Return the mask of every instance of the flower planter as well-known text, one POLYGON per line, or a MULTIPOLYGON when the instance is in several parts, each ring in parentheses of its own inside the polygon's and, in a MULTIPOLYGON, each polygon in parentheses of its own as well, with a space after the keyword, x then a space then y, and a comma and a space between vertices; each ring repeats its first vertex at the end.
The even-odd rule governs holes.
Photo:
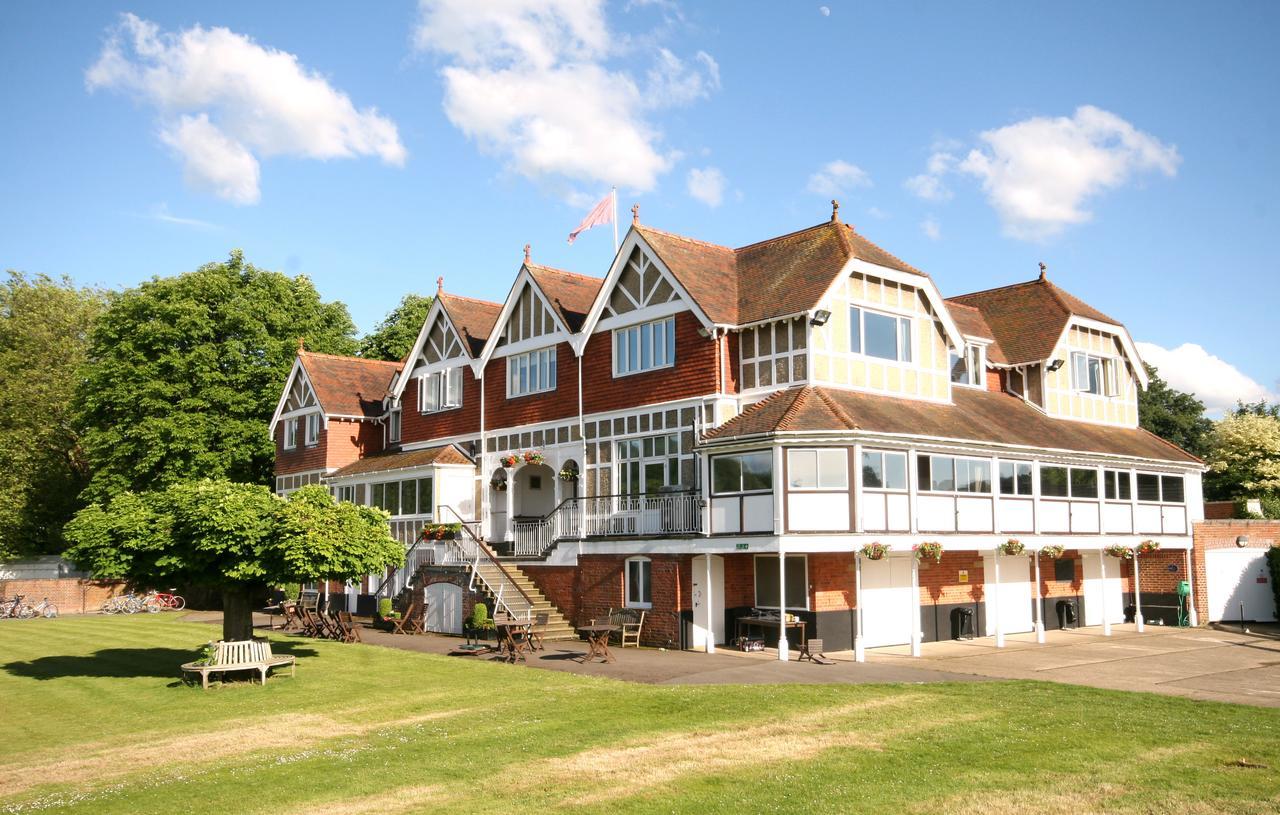
POLYGON ((1120 545, 1112 545, 1104 549, 1105 554, 1111 557, 1119 559, 1133 559, 1133 549, 1120 545))
POLYGON ((1058 545, 1043 546, 1039 551, 1039 555, 1044 558, 1056 560, 1064 555, 1065 547, 1058 545))
POLYGON ((1152 540, 1144 540, 1136 548, 1136 552, 1143 555, 1154 554, 1160 550, 1160 546, 1159 542, 1152 540))
POLYGON ((937 542, 923 542, 913 547, 913 551, 917 560, 923 565, 928 565, 929 561, 936 563, 940 563, 943 555, 943 548, 941 544, 937 542))
POLYGON ((889 553, 889 547, 879 542, 863 545, 860 551, 861 555, 870 560, 883 560, 889 553))
POLYGON ((1004 555, 1014 556, 1022 554, 1025 550, 1024 544, 1018 540, 1010 538, 1000 546, 1000 550, 1004 555))

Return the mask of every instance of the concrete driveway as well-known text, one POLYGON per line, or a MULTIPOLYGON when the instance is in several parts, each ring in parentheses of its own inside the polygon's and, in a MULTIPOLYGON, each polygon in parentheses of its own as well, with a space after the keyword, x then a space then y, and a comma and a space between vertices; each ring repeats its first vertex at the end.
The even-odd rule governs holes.
POLYGON ((1149 626, 1139 635, 1132 624, 1113 626, 1112 637, 1103 637, 1101 627, 1048 632, 1046 645, 1037 645, 1033 634, 1009 635, 1004 649, 997 649, 992 638, 924 644, 921 658, 912 658, 906 646, 868 651, 868 665, 905 665, 971 677, 1044 680, 1103 688, 1152 692, 1201 699, 1280 708, 1280 636, 1274 626, 1245 634, 1236 629, 1183 629, 1149 626))

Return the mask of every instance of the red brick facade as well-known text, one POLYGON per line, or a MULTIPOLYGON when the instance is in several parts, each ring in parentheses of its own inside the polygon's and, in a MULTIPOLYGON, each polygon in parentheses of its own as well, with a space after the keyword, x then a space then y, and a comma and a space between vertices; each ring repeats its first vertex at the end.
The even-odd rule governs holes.
POLYGON ((35 606, 45 597, 58 608, 60 614, 83 613, 93 613, 99 611, 106 599, 124 594, 128 587, 121 581, 100 581, 69 578, 56 579, 0 580, 0 597, 24 596, 26 603, 35 606))
POLYGON ((279 422, 276 429, 276 458, 275 473, 279 475, 340 468, 383 448, 383 426, 375 422, 330 418, 327 429, 322 423, 316 445, 306 445, 303 440, 304 420, 300 420, 297 449, 285 450, 283 446, 285 421, 279 422))
POLYGON ((1244 536, 1248 538, 1248 545, 1252 547, 1280 546, 1280 520, 1213 520, 1196 523, 1194 527, 1193 572, 1193 590, 1195 606, 1201 622, 1206 622, 1208 613, 1208 595, 1207 590, 1205 552, 1214 549, 1235 548, 1237 537, 1244 536))

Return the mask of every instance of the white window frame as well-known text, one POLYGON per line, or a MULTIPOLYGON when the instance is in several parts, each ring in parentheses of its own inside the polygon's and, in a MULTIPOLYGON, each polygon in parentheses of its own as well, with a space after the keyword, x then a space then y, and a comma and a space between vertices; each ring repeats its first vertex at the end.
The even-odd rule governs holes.
POLYGON ((744 392, 785 387, 808 380, 809 326, 806 318, 790 318, 745 328, 739 333, 739 381, 744 392), (779 379, 777 375, 777 365, 778 361, 785 361, 786 378, 779 379), (779 351, 780 339, 785 336, 788 348, 779 351), (763 371, 768 371, 769 383, 761 384, 763 371), (767 336, 770 350, 761 351, 767 336), (803 370, 797 371, 797 360, 803 370))
POLYGON ((293 450, 297 449, 298 433, 298 418, 294 417, 286 420, 284 424, 283 450, 293 450))
POLYGON ((914 318, 910 316, 851 304, 849 308, 850 320, 850 352, 865 358, 900 364, 912 364, 914 360, 914 318), (866 353, 865 317, 868 313, 897 321, 895 335, 896 357, 890 358, 866 353), (858 341, 855 349, 853 339, 853 332, 856 323, 858 341), (904 337, 906 341, 904 353, 904 337))
POLYGON ((355 499, 355 485, 339 485, 337 489, 336 497, 338 501, 343 502, 354 503, 355 499))
POLYGON ((809 449, 787 449, 787 472, 788 490, 794 492, 826 492, 847 491, 849 487, 848 448, 811 448, 809 449), (839 457, 841 478, 837 481, 824 481, 822 463, 823 458, 833 460, 839 457), (797 474, 807 460, 812 464, 814 478, 812 484, 797 484, 797 474))
POLYGON ((1103 469, 1103 483, 1100 497, 1105 501, 1117 503, 1130 503, 1136 497, 1136 486, 1129 470, 1103 469), (1121 495, 1120 487, 1122 478, 1129 482, 1128 496, 1121 495), (1115 497, 1108 496, 1107 493, 1110 487, 1114 487, 1115 497))
POLYGON ((613 480, 617 494, 632 496, 651 494, 642 489, 632 489, 646 486, 648 465, 659 465, 663 467, 665 487, 681 486, 681 460, 680 433, 674 432, 616 440, 615 445, 615 469, 613 480), (662 454, 655 452, 660 439, 664 450, 662 454), (645 453, 646 443, 654 452, 645 453))
MULTIPOLYGON (((1000 459, 997 465, 992 487, 996 494, 1003 498, 1031 498, 1035 495, 1038 472, 1034 461, 1015 459, 1000 459), (1030 470, 1031 483, 1025 492, 1020 491, 1018 485, 1018 470, 1019 466, 1026 466, 1030 470), (1013 491, 1007 493, 1003 489, 1002 480, 1003 476, 1001 471, 1007 465, 1013 467, 1013 491)), ((1070 477, 1068 473, 1068 485, 1070 477)))
POLYGON ((460 408, 463 402, 463 366, 455 366, 421 375, 418 379, 418 400, 419 412, 423 414, 435 413, 460 408))
POLYGON ((556 377, 556 346, 507 356, 507 398, 516 398, 555 390, 557 386, 556 377))
POLYGON ((615 378, 674 367, 676 340, 674 315, 656 320, 615 329, 611 332, 613 343, 613 374, 615 378))
POLYGON ((623 576, 624 588, 624 604, 626 608, 652 609, 652 561, 649 557, 636 556, 625 559, 623 576), (641 575, 643 579, 640 584, 642 595, 647 587, 648 600, 631 597, 631 571, 633 566, 641 570, 641 575))
POLYGON ((766 494, 773 493, 777 475, 774 471, 772 450, 751 450, 739 452, 711 455, 709 465, 711 478, 710 491, 713 496, 730 496, 766 494), (739 461, 739 481, 737 490, 718 491, 715 484, 715 466, 717 460, 735 458, 741 459, 748 456, 762 455, 767 456, 770 469, 770 485, 766 488, 748 490, 743 488, 743 480, 741 474, 741 461, 739 461))
POLYGON ((1072 351, 1070 355, 1071 370, 1070 374, 1072 390, 1078 393, 1101 397, 1114 397, 1118 395, 1118 368, 1117 359, 1081 351, 1072 351), (1092 391, 1089 381, 1089 367, 1092 362, 1098 362, 1098 383, 1099 391, 1092 391), (1081 382, 1081 373, 1086 382, 1081 382), (1080 367, 1082 362, 1084 367, 1080 367))
MULTIPOLYGON (((862 454, 864 459, 868 456, 881 456, 881 472, 886 474, 888 469, 885 463, 888 456, 899 456, 903 462, 904 483, 901 488, 883 486, 879 487, 868 486, 865 476, 863 476, 862 487, 864 491, 883 493, 904 494, 909 492, 912 474, 910 470, 909 459, 905 451, 871 449, 863 449, 862 454)), ((863 467, 863 461, 858 461, 858 467, 863 467)))
POLYGON ((992 473, 991 459, 941 453, 919 452, 917 456, 917 465, 915 475, 917 479, 917 492, 932 495, 982 496, 992 496, 999 490, 998 473, 992 473), (968 466, 975 464, 986 467, 988 489, 984 491, 978 490, 959 490, 959 475, 961 462, 968 466), (935 458, 952 460, 952 477, 953 487, 949 490, 936 489, 932 488, 933 476, 933 462, 935 458), (923 486, 919 481, 919 463, 922 459, 929 461, 929 487, 923 486))
POLYGON ((305 439, 305 444, 309 447, 318 445, 319 440, 319 434, 321 423, 321 416, 317 413, 311 413, 306 416, 305 439))
POLYGON ((402 431, 402 411, 400 407, 396 407, 388 412, 388 442, 395 443, 401 441, 402 431))
POLYGON ((1174 473, 1167 473, 1144 471, 1146 472, 1138 472, 1133 484, 1133 497, 1138 503, 1150 505, 1157 504, 1167 504, 1181 506, 1186 505, 1186 475, 1174 473), (1138 479, 1144 476, 1157 478, 1157 485, 1158 497, 1154 500, 1139 497, 1138 479), (1183 496, 1181 500, 1174 500, 1165 497, 1164 478, 1175 478, 1181 480, 1183 485, 1183 496))
POLYGON ((985 388, 985 350, 983 346, 971 343, 967 343, 964 348, 963 355, 957 353, 953 348, 948 354, 950 375, 952 383, 964 387, 985 388), (965 370, 962 378, 956 379, 956 363, 963 359, 965 370))

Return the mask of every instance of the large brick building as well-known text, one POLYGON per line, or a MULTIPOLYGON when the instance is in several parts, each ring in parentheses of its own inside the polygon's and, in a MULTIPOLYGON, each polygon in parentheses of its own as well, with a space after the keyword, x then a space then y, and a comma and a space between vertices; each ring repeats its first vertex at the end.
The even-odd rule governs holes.
MULTIPOLYGON (((517 614, 546 601, 574 623, 626 605, 647 611, 645 640, 709 649, 750 631, 769 641, 821 636, 831 650, 948 639, 966 616, 983 636, 1056 627, 1063 599, 1084 624, 1110 626, 1145 601, 1157 617, 1176 604, 1176 581, 1189 578, 1193 524, 1202 517, 1200 460, 1137 427, 1137 394, 1147 375, 1125 326, 1062 290, 1047 278, 945 299, 932 278, 868 241, 834 214, 828 222, 734 250, 634 223, 602 278, 523 262, 504 301, 482 302, 440 291, 410 354, 399 365, 300 352, 270 429, 277 442, 279 492, 322 481, 341 499, 385 507, 397 535, 410 547, 426 524, 463 521, 468 529, 461 542, 419 546, 407 572, 430 562, 472 569, 486 590, 517 614), (1142 544, 1159 550, 1131 562, 1105 550, 1142 544), (940 560, 916 558, 916 546, 940 543, 940 560), (771 626, 756 620, 787 613, 771 626)), ((349 601, 400 585, 400 575, 344 588, 349 601)), ((453 628, 455 599, 442 588, 433 625, 453 628)))

